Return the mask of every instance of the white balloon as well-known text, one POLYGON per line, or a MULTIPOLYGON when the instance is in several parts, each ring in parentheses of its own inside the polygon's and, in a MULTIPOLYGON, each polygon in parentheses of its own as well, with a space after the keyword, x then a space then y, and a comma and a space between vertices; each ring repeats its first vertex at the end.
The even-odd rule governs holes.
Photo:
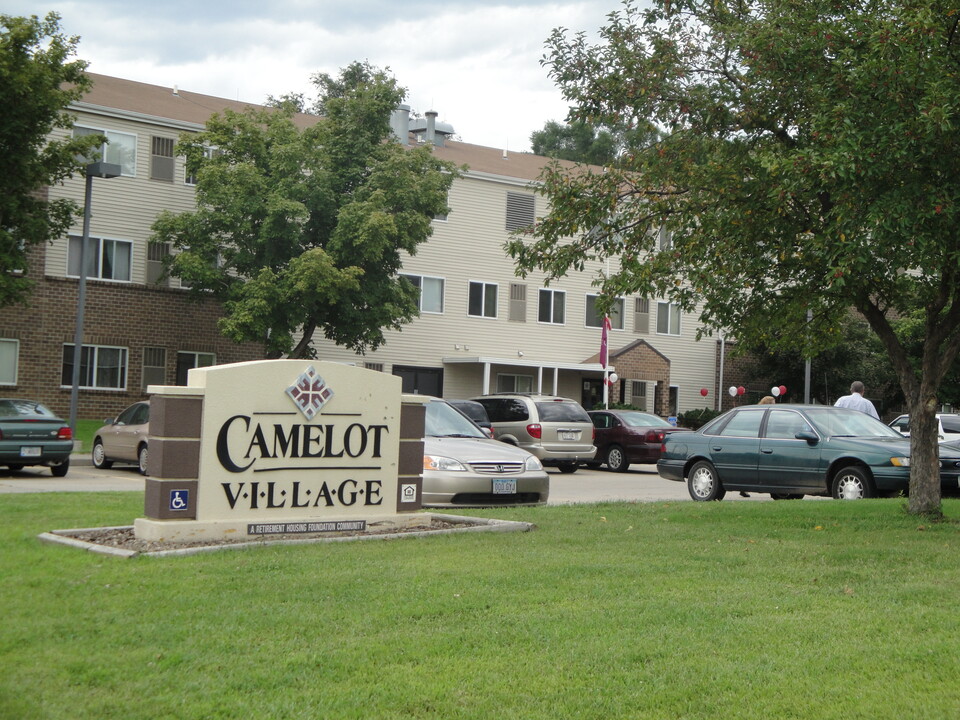
POLYGON ((735 386, 730 386, 728 390, 728 393, 731 397, 735 397, 737 394, 737 387, 735 386))
POLYGON ((619 379, 619 375, 618 377, 617 373, 614 372, 609 374, 609 381, 611 384, 616 383, 619 379))
POLYGON ((775 387, 771 388, 771 393, 774 397, 778 397, 780 395, 780 391, 779 386, 773 386, 775 387))

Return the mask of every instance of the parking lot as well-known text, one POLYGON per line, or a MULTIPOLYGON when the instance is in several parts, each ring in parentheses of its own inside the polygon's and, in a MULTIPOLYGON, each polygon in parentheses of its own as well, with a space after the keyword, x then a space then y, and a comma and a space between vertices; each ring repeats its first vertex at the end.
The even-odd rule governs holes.
MULTIPOLYGON (((584 503, 611 501, 668 501, 690 500, 685 484, 661 479, 653 465, 633 465, 627 473, 614 473, 603 469, 593 470, 584 467, 572 474, 563 474, 553 468, 548 469, 551 485, 549 504, 584 503)), ((47 468, 26 468, 17 472, 0 471, 0 493, 72 492, 83 491, 121 491, 142 492, 144 488, 143 478, 133 466, 116 466, 109 470, 98 470, 88 464, 81 464, 74 460, 66 478, 53 478, 47 468)), ((726 500, 769 500, 769 495, 757 495, 750 498, 742 498, 736 493, 728 493, 726 500)))

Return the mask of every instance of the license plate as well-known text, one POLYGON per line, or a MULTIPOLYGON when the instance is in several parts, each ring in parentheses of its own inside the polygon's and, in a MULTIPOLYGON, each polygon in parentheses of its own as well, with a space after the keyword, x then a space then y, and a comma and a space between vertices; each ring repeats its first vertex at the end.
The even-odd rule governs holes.
POLYGON ((38 446, 24 446, 20 448, 20 457, 40 457, 42 453, 42 448, 38 446))
POLYGON ((514 477, 510 479, 497 479, 493 480, 493 489, 492 487, 493 494, 517 494, 517 481, 514 477))
POLYGON ((560 439, 563 440, 575 441, 579 439, 580 433, 579 431, 560 431, 560 439))

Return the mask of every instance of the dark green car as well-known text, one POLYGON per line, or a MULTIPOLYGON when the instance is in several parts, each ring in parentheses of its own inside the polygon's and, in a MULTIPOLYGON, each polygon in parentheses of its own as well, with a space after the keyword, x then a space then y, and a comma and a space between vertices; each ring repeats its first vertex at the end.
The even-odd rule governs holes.
MULTIPOLYGON (((909 441, 890 427, 861 412, 835 407, 778 404, 741 407, 727 412, 694 433, 679 433, 666 436, 657 470, 666 479, 687 482, 690 496, 697 501, 721 500, 728 490, 767 493, 776 499, 798 498, 805 495, 830 496, 840 499, 857 499, 906 492, 910 483, 909 441)), ((960 451, 940 447, 941 483, 944 490, 956 491, 960 482, 960 451)))
POLYGON ((26 466, 42 465, 49 467, 54 476, 65 477, 69 468, 69 460, 73 447, 73 434, 68 424, 40 403, 30 400, 14 398, 0 399, 0 464, 15 472, 26 466))

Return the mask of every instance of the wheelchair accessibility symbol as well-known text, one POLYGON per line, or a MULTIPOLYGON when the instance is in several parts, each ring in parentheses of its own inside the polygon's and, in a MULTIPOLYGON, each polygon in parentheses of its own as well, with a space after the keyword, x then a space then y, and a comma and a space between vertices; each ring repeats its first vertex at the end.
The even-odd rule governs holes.
POLYGON ((189 505, 189 490, 185 489, 179 490, 171 490, 170 493, 169 509, 172 511, 183 511, 188 509, 189 505))

